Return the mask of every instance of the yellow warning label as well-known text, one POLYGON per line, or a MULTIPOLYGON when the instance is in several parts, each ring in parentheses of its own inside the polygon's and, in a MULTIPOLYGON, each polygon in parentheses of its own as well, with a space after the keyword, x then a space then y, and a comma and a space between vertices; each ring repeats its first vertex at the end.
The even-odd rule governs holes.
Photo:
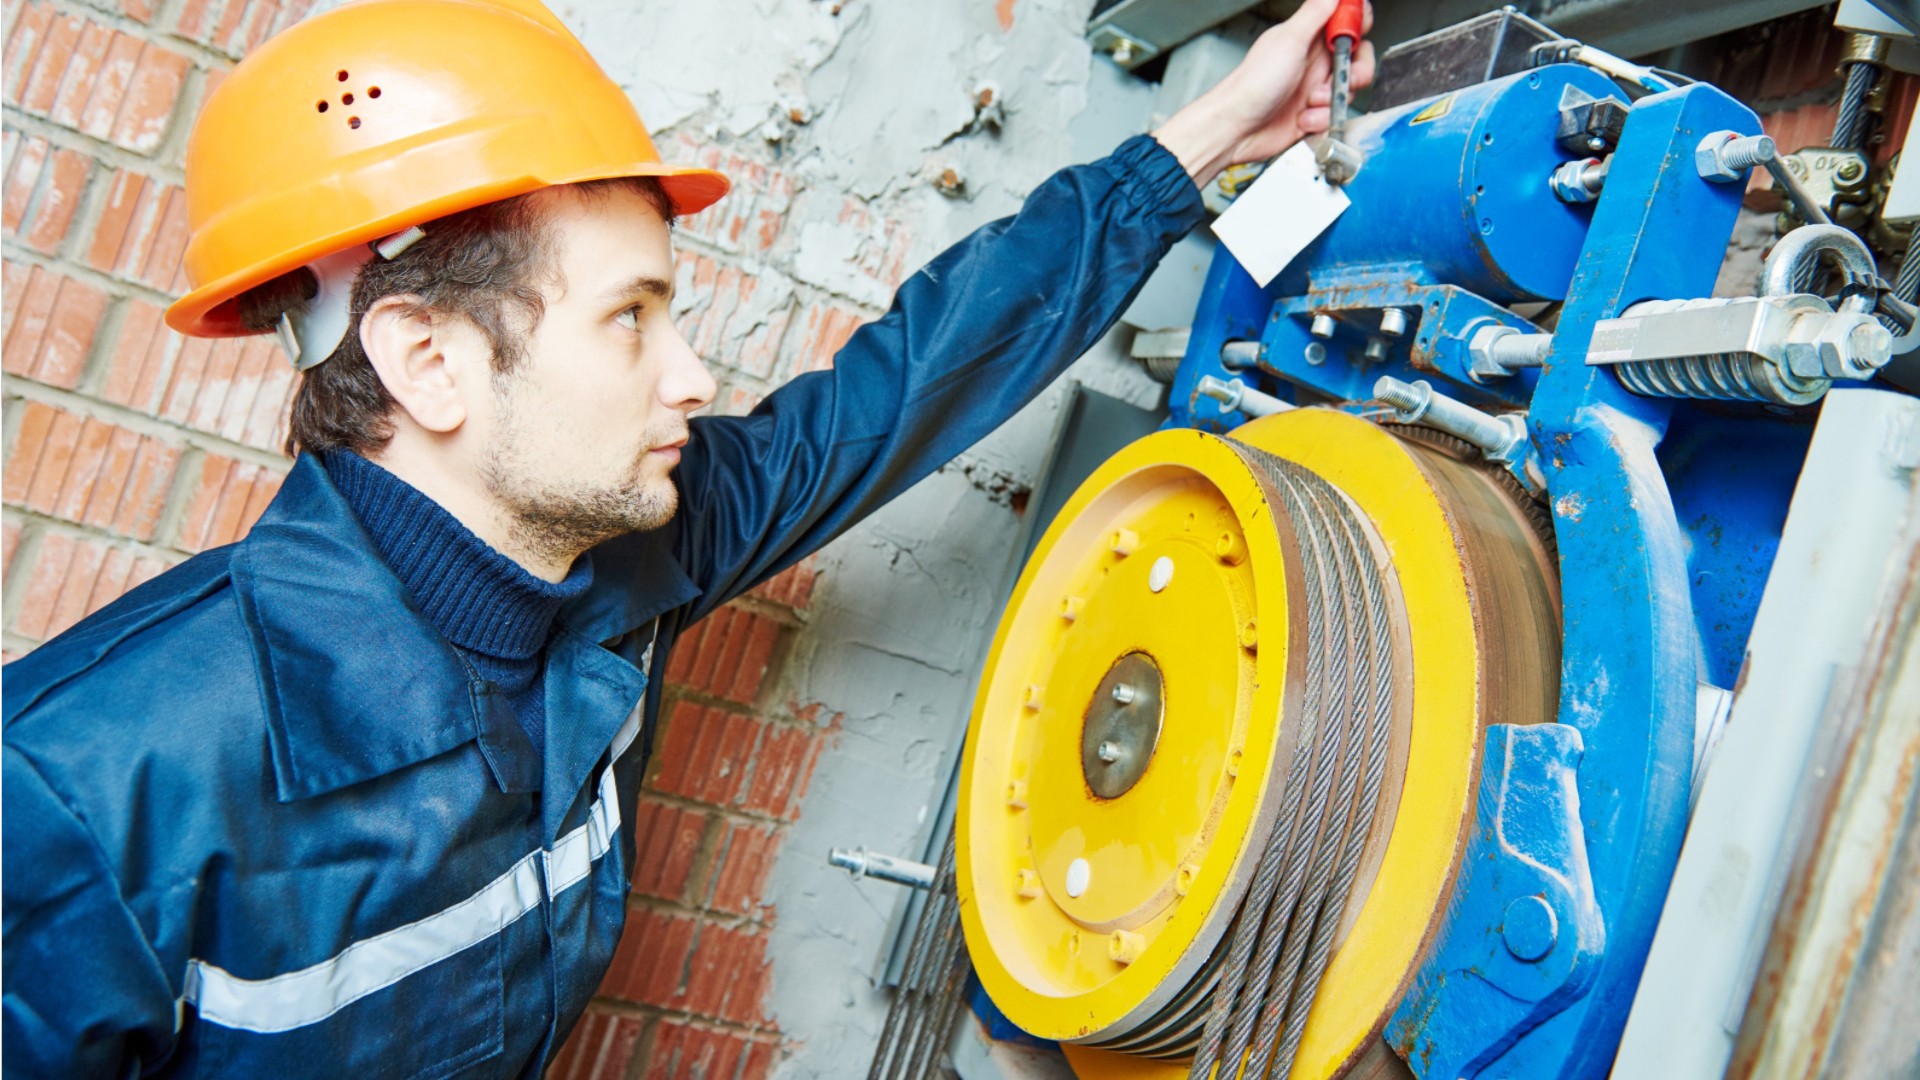
POLYGON ((1426 123, 1441 118, 1449 113, 1455 96, 1450 94, 1433 101, 1411 119, 1410 124, 1415 125, 1426 123))

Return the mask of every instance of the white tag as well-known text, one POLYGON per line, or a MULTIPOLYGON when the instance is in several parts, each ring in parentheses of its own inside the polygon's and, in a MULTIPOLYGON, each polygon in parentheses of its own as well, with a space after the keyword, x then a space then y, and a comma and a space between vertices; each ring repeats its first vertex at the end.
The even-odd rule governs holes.
POLYGON ((1302 141, 1276 159, 1212 225, 1215 234, 1260 286, 1265 287, 1351 204, 1343 189, 1325 182, 1310 147, 1302 141))

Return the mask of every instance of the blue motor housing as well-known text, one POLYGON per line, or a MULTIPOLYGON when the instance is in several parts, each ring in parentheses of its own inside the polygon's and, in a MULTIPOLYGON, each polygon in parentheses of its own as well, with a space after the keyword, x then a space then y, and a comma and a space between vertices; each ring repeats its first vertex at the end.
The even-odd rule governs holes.
POLYGON ((1562 101, 1621 96, 1610 80, 1589 68, 1561 63, 1353 120, 1347 139, 1363 153, 1365 165, 1347 187, 1353 205, 1268 289, 1275 296, 1299 295, 1328 283, 1314 279, 1336 274, 1345 281, 1377 275, 1415 283, 1457 285, 1495 303, 1563 300, 1592 219, 1593 203, 1569 204, 1555 197, 1549 184, 1553 171, 1572 157, 1555 142, 1562 101))

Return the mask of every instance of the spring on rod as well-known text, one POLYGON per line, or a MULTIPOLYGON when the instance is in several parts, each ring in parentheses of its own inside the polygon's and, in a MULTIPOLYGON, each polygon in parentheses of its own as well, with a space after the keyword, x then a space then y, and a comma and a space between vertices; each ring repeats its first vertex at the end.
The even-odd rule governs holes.
POLYGON ((1314 474, 1261 450, 1235 443, 1235 450, 1272 486, 1299 535, 1308 642, 1299 738, 1280 784, 1280 809, 1237 915, 1207 963, 1159 1013, 1125 1035, 1096 1044, 1104 1049, 1165 1060, 1192 1058, 1191 1077, 1285 1075, 1290 1071, 1379 808, 1395 701, 1395 668, 1388 605, 1389 571, 1375 554, 1367 528, 1342 495, 1314 474))

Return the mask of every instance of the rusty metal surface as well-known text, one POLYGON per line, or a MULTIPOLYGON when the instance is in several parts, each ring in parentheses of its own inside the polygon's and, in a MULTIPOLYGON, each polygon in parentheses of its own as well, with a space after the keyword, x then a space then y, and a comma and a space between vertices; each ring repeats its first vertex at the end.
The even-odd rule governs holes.
POLYGON ((1920 493, 1912 490, 1908 516, 1860 661, 1837 673, 1794 816, 1801 829, 1786 875, 1787 882, 1726 1075, 1741 1078, 1821 1076, 1872 1077, 1920 1075, 1920 791, 1915 790, 1920 774, 1920 493))

